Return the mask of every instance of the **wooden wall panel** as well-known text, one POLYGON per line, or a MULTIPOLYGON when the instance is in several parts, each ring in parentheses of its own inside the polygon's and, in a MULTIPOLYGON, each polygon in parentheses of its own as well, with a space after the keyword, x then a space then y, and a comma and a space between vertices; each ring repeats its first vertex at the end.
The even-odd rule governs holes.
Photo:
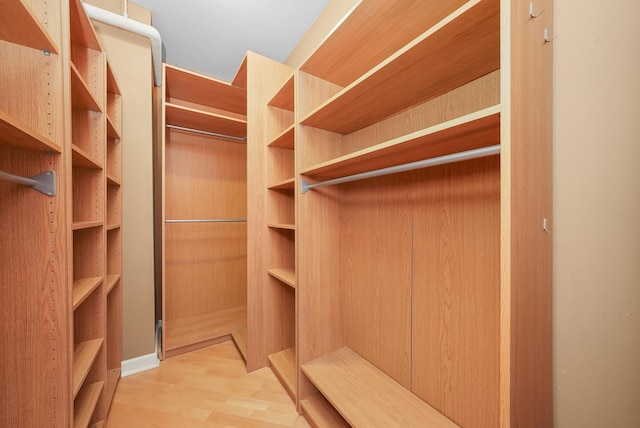
POLYGON ((413 305, 412 309, 413 331, 412 364, 413 392, 461 426, 470 427, 498 426, 499 408, 500 234, 500 185, 499 158, 492 157, 414 172, 415 180, 412 187, 415 200, 414 237, 413 305))
POLYGON ((341 188, 340 235, 340 285, 346 345, 382 370, 406 388, 410 388, 411 300, 412 260, 412 206, 407 186, 407 174, 398 174, 390 176, 351 183, 341 188))

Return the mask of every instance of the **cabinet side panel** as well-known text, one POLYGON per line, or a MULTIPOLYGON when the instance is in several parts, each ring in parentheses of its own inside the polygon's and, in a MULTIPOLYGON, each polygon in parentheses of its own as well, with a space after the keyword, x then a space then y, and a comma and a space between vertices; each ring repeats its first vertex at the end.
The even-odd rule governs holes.
POLYGON ((413 187, 416 208, 414 218, 414 276, 412 317, 413 321, 412 360, 413 392, 461 426, 476 427, 498 426, 499 410, 499 326, 500 199, 499 158, 485 158, 416 172, 413 187))

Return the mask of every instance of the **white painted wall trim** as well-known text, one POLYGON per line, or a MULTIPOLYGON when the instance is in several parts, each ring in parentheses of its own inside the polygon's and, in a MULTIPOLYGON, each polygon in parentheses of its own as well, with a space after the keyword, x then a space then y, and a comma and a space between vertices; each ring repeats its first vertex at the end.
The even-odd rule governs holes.
POLYGON ((127 360, 121 362, 121 377, 124 377, 159 367, 160 361, 155 353, 148 354, 127 360))

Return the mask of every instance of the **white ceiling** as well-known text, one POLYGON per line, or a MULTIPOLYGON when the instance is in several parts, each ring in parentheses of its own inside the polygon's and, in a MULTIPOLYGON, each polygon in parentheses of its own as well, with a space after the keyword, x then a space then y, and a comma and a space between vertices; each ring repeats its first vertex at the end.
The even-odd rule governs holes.
POLYGON ((151 10, 153 25, 160 33, 162 38, 164 62, 228 81, 232 80, 246 52, 250 50, 278 61, 283 62, 327 5, 330 0, 134 0, 134 2, 151 10))

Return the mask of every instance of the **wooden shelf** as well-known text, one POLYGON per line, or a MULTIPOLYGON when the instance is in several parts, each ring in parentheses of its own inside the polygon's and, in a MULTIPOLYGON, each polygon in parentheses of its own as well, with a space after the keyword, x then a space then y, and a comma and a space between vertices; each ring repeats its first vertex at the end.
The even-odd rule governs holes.
POLYGON ((120 187, 121 185, 120 179, 110 174, 107 174, 107 181, 109 185, 117 186, 120 187))
POLYGON ((118 85, 112 70, 111 66, 107 62, 107 92, 119 95, 121 95, 121 93, 118 85))
POLYGON ((90 91, 82 76, 73 63, 71 63, 72 104, 74 108, 79 108, 99 112, 103 112, 98 102, 90 91))
POLYGON ((304 414, 308 421, 315 427, 327 427, 348 428, 350 426, 325 398, 321 394, 316 393, 299 401, 304 414))
POLYGON ((93 291, 99 287, 103 280, 103 277, 93 277, 91 278, 84 278, 75 280, 73 285, 72 296, 73 306, 73 310, 76 310, 80 305, 93 291))
POLYGON ((113 121, 109 115, 107 115, 107 136, 110 138, 117 139, 121 139, 121 138, 120 134, 113 121))
POLYGON ((290 111, 294 111, 294 76, 293 73, 287 81, 271 100, 268 103, 269 106, 275 107, 283 109, 290 111))
POLYGON ((295 146, 295 125, 291 125, 280 134, 276 137, 267 146, 272 147, 294 150, 295 146))
POLYGON ((470 1, 383 62, 345 88, 309 114, 301 123, 310 126, 342 134, 348 134, 368 126, 403 110, 433 98, 498 69, 500 65, 500 35, 499 2, 492 0, 470 1))
POLYGON ((247 56, 245 53, 245 56, 234 76, 231 83, 234 86, 246 90, 247 86, 247 56))
POLYGON ((271 368, 282 384, 287 392, 295 402, 296 398, 296 357, 294 348, 289 348, 279 352, 268 356, 271 368))
POLYGON ((104 167, 97 159, 86 152, 76 145, 72 143, 72 165, 77 167, 81 167, 101 169, 104 167))
POLYGON ((243 358, 246 362, 247 346, 247 330, 245 326, 241 328, 236 330, 232 332, 232 338, 243 358))
POLYGON ((246 306, 240 306, 234 308, 203 314, 193 316, 175 320, 165 320, 164 337, 165 344, 164 349, 168 351, 174 350, 195 344, 204 342, 224 336, 228 335, 242 327, 246 326, 246 306))
POLYGON ((0 16, 0 40, 4 40, 13 43, 41 50, 46 50, 57 55, 59 51, 54 41, 50 37, 45 27, 41 24, 28 5, 23 0, 8 0, 3 2, 3 10, 0 16))
POLYGON ((290 178, 277 183, 276 183, 268 187, 271 190, 293 190, 295 187, 295 178, 290 178))
POLYGON ((0 109, 0 145, 9 145, 21 148, 39 151, 61 153, 61 147, 51 140, 39 134, 16 118, 11 116, 0 109))
POLYGON ((103 226, 103 222, 98 220, 96 221, 83 221, 73 222, 72 225, 72 230, 76 231, 77 230, 81 230, 93 228, 103 226))
POLYGON ((74 349, 73 368, 73 391, 74 397, 78 394, 87 375, 91 367, 102 347, 104 339, 101 338, 76 344, 74 349))
POLYGON ((489 108, 386 142, 316 165, 301 171, 301 175, 327 180, 370 171, 474 149, 500 144, 500 106, 494 106, 489 108))
POLYGON ((121 372, 121 368, 115 368, 113 369, 107 370, 106 384, 104 390, 104 396, 108 397, 106 401, 110 404, 114 395, 118 380, 120 379, 121 372))
POLYGON ((174 66, 166 65, 165 68, 166 76, 165 81, 166 87, 167 101, 173 103, 172 99, 188 100, 192 103, 228 111, 246 116, 247 109, 246 94, 246 90, 223 81, 200 74, 182 69, 174 66))
POLYGON ((362 0, 348 13, 310 57, 301 66, 300 70, 341 86, 345 87, 424 32, 424 29, 434 25, 466 2, 466 0, 453 0, 444 2, 435 0, 404 0, 400 9, 396 3, 385 0, 362 0))
POLYGON ((458 427, 454 423, 347 347, 343 347, 329 354, 302 365, 302 371, 344 418, 352 426, 380 427, 403 426, 458 427))
POLYGON ((167 125, 172 125, 209 132, 241 138, 246 138, 247 132, 247 124, 246 120, 238 119, 234 117, 224 116, 174 104, 166 103, 165 106, 167 125))
POLYGON ((81 0, 70 0, 69 4, 70 12, 70 18, 71 24, 70 28, 71 38, 71 43, 77 45, 98 51, 103 51, 97 37, 94 29, 84 10, 81 0))
POLYGON ((109 294, 120 279, 121 275, 119 274, 113 274, 107 276, 106 287, 106 294, 109 294))
POLYGON ((268 270, 269 275, 277 279, 295 289, 296 287, 295 268, 273 268, 268 270))
POLYGON ((267 227, 275 229, 292 230, 296 231, 294 230, 296 229, 295 224, 291 224, 271 223, 267 225, 267 227))
POLYGON ((74 409, 73 428, 86 428, 89 424, 92 418, 95 409, 104 387, 104 382, 100 381, 86 386, 74 401, 74 409))

